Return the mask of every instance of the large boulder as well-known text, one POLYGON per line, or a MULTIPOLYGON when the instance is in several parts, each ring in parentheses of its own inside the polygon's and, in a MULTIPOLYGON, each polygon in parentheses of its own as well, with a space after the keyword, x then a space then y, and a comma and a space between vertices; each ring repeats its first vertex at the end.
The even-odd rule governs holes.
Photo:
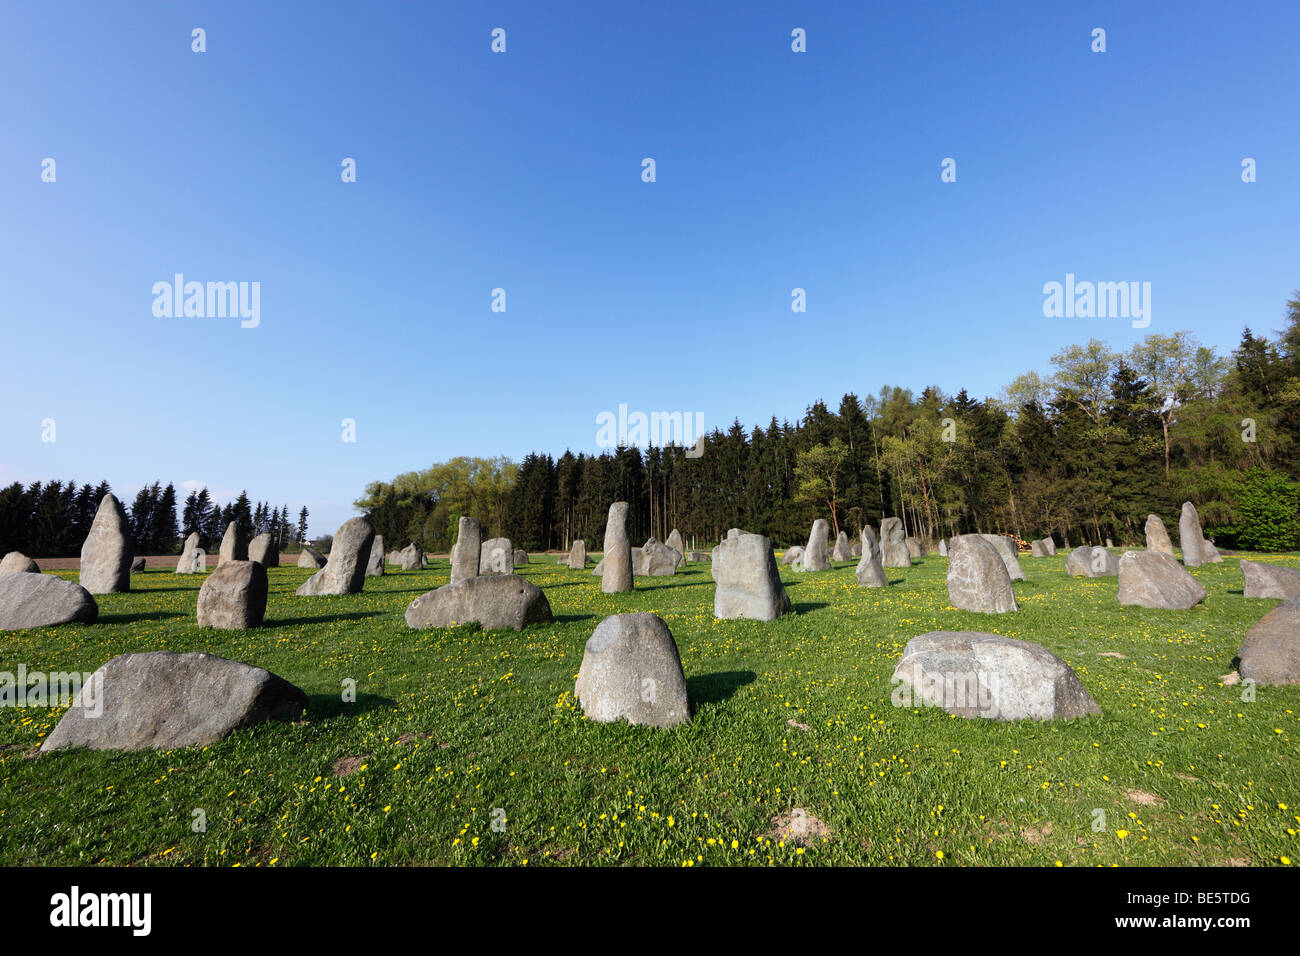
POLYGON ((1203 532, 1197 511, 1194 505, 1189 501, 1182 504, 1179 522, 1180 548, 1182 552, 1183 564, 1187 567, 1201 566, 1204 562, 1203 547, 1204 543, 1203 532))
POLYGON ((955 609, 986 613, 1003 613, 1018 610, 1011 579, 1002 557, 994 546, 982 535, 969 534, 953 537, 950 542, 947 581, 949 601, 955 609))
POLYGON ((1284 600, 1300 596, 1300 569, 1293 568, 1241 559, 1240 566, 1244 582, 1244 596, 1248 598, 1279 598, 1284 600))
POLYGON ((365 572, 366 576, 384 576, 386 571, 385 550, 384 536, 376 534, 372 543, 368 557, 365 572))
POLYGON ((1091 578, 1118 575, 1120 558, 1107 548, 1096 546, 1080 546, 1072 551, 1066 560, 1066 571, 1071 576, 1079 576, 1091 578))
POLYGON ((544 593, 533 583, 519 576, 493 574, 466 578, 428 592, 412 601, 405 612, 406 624, 412 628, 450 627, 470 623, 478 623, 483 630, 520 629, 529 624, 550 622, 552 618, 551 608, 544 593))
POLYGON ((230 521, 226 528, 218 551, 218 567, 226 561, 237 560, 249 560, 248 543, 236 521, 230 521))
POLYGON ((665 544, 660 542, 652 536, 642 547, 639 561, 637 565, 636 573, 646 576, 672 576, 682 561, 682 556, 679 552, 665 544))
POLYGON ((665 728, 689 721, 691 716, 686 684, 676 644, 666 623, 651 613, 611 615, 600 623, 586 644, 575 686, 575 695, 589 720, 605 723, 626 719, 630 724, 665 728))
POLYGON ((870 524, 862 528, 860 540, 861 557, 855 571, 856 578, 860 587, 887 587, 888 581, 881 562, 881 547, 870 524))
POLYGON ((274 537, 269 531, 255 537, 248 546, 248 559, 258 563, 265 567, 278 567, 280 563, 279 547, 274 537))
POLYGON ((212 744, 238 729, 272 720, 291 721, 298 719, 307 707, 307 697, 299 688, 261 668, 201 653, 150 652, 117 656, 95 672, 40 750, 44 753, 67 747, 84 747, 97 750, 162 750, 212 744))
POLYGON ((9 573, 40 573, 39 567, 34 560, 17 551, 13 551, 6 554, 0 562, 0 574, 9 573))
POLYGON ((880 531, 881 561, 883 568, 911 568, 911 560, 901 519, 897 517, 887 517, 882 519, 880 531))
POLYGON ((458 523, 458 534, 450 556, 451 564, 450 583, 455 583, 478 575, 482 539, 479 519, 467 516, 460 516, 458 523))
POLYGON ((502 537, 489 539, 481 544, 478 574, 513 574, 514 564, 514 549, 510 539, 502 537))
POLYGON ((325 567, 327 560, 323 554, 315 549, 304 546, 299 556, 297 564, 298 568, 319 569, 325 567))
POLYGON ((52 575, 24 573, 0 574, 0 631, 40 627, 50 627, 68 623, 94 623, 98 613, 97 603, 88 590, 77 584, 52 575))
POLYGON ((196 612, 197 626, 236 630, 260 627, 264 618, 269 588, 266 566, 255 560, 228 561, 221 564, 204 580, 199 593, 196 612))
POLYGON ((299 596, 339 595, 360 593, 364 586, 366 567, 375 532, 369 520, 364 517, 354 517, 344 522, 334 535, 329 556, 325 566, 300 586, 295 593, 299 596))
POLYGON ((1166 554, 1170 556, 1174 556, 1174 549, 1162 519, 1153 514, 1149 514, 1145 524, 1146 549, 1152 552, 1166 554))
POLYGON ((186 539, 182 552, 178 560, 176 570, 176 574, 191 574, 206 571, 206 552, 200 547, 200 536, 198 532, 192 532, 186 539))
POLYGON ((682 534, 675 528, 670 531, 665 541, 666 545, 678 552, 681 557, 679 565, 686 563, 686 550, 682 534))
POLYGON ((841 530, 838 535, 834 546, 832 550, 831 561, 840 562, 851 560, 852 555, 847 534, 845 531, 841 530))
POLYGON ((81 550, 79 582, 90 594, 102 594, 130 591, 130 569, 134 555, 130 527, 124 510, 115 496, 110 493, 103 497, 81 550))
POLYGON ((1008 535, 982 534, 981 537, 994 546, 1003 561, 1011 581, 1028 579, 1019 561, 1019 552, 1014 538, 1008 535))
POLYGON ((829 525, 825 519, 818 518, 813 523, 809 538, 802 555, 800 563, 795 566, 795 570, 810 571, 821 571, 828 570, 830 566, 830 555, 828 545, 829 525))
POLYGON ((1300 597, 1292 597, 1266 614, 1248 632, 1239 650, 1239 673, 1242 678, 1253 680, 1262 685, 1300 685, 1300 597))
POLYGON ((745 532, 736 532, 720 543, 712 552, 710 572, 716 584, 714 600, 714 616, 720 619, 746 619, 768 621, 791 611, 791 603, 781 581, 769 537, 745 532))
POLYGON ((1169 553, 1149 551, 1128 551, 1119 559, 1117 599, 1120 605, 1134 605, 1151 608, 1187 610, 1205 599, 1206 591, 1169 553))
MULTIPOLYGON (((909 641, 893 674, 895 706, 937 706, 954 715, 1002 720, 1054 720, 1101 714, 1100 709, 1071 668, 1048 650, 1034 643, 978 632, 935 632, 925 633, 909 641)), ((956 560, 958 548, 951 547, 950 556, 956 560)))
POLYGON ((412 541, 398 553, 397 563, 403 571, 419 570, 424 567, 425 559, 423 550, 412 541))
POLYGON ((784 553, 780 563, 782 566, 791 565, 798 561, 802 558, 804 551, 804 547, 796 545, 791 547, 784 553))
POLYGON ((603 593, 618 593, 633 591, 633 556, 626 526, 628 503, 620 500, 609 507, 602 560, 601 588, 603 593))

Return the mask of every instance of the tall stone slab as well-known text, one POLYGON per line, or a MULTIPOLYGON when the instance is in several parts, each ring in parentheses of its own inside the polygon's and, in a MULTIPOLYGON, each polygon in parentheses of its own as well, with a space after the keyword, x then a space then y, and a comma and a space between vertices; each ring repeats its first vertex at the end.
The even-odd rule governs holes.
POLYGON ((178 561, 176 569, 176 574, 191 574, 206 571, 206 554, 200 546, 200 536, 198 532, 193 532, 186 539, 182 553, 178 561))
POLYGON ((278 567, 280 563, 279 549, 271 533, 267 532, 257 536, 250 543, 248 548, 249 560, 259 563, 264 567, 278 567))
POLYGON ((1166 554, 1172 557, 1174 553, 1173 546, 1163 522, 1159 517, 1153 514, 1149 514, 1145 524, 1146 549, 1152 552, 1166 554))
POLYGON ((888 568, 911 568, 911 560, 901 519, 897 517, 887 517, 882 519, 880 533, 881 559, 882 566, 888 568))
POLYGON ((618 593, 633 591, 633 556, 626 526, 628 503, 623 500, 612 504, 608 513, 602 562, 601 588, 603 593, 618 593))
POLYGON ((1182 552, 1183 564, 1187 567, 1197 567, 1205 563, 1203 550, 1204 540, 1198 513, 1194 505, 1189 501, 1182 504, 1179 522, 1180 548, 1182 552))
POLYGON ((384 549, 385 545, 383 536, 376 534, 372 543, 366 567, 366 576, 384 576, 386 569, 386 562, 384 549))
POLYGON ((369 520, 363 517, 347 519, 335 534, 325 567, 318 571, 296 590, 297 596, 343 595, 360 593, 363 589, 366 569, 375 532, 369 520))
POLYGON ((687 552, 686 551, 683 537, 678 529, 674 528, 670 532, 665 542, 667 546, 674 549, 682 556, 678 566, 685 564, 687 552))
POLYGON ((451 551, 451 568, 450 583, 455 583, 478 575, 482 541, 479 519, 467 516, 459 517, 457 539, 451 551))
POLYGON ((983 534, 981 536, 996 549, 1003 561, 1011 580, 1027 580, 1027 576, 1019 562, 1018 556, 1019 552, 1014 539, 1007 535, 983 534))
POLYGON ((807 544, 804 549, 800 565, 796 565, 796 570, 811 571, 821 571, 828 570, 830 566, 830 557, 828 544, 829 528, 828 522, 824 519, 819 518, 814 521, 807 544))
POLYGON ((1001 555, 984 536, 976 534, 954 536, 950 543, 947 582, 950 603, 956 609, 986 613, 1003 613, 1018 610, 1011 579, 1001 555))
POLYGON ((855 572, 860 587, 887 587, 888 581, 882 566, 880 545, 871 526, 867 525, 861 531, 861 556, 855 572))
POLYGON ((82 546, 79 577, 80 584, 89 594, 125 593, 130 590, 130 570, 134 556, 130 528, 124 509, 116 497, 110 493, 102 499, 88 535, 82 546))
POLYGON ((219 549, 217 567, 229 560, 249 560, 248 543, 235 521, 230 521, 226 528, 219 549))
POLYGON ((508 538, 498 537, 483 542, 481 546, 478 571, 478 575, 495 574, 514 574, 514 550, 512 542, 508 538))
POLYGON ((768 621, 791 611, 791 604, 780 578, 770 539, 765 536, 743 532, 728 535, 712 552, 710 573, 716 583, 713 614, 720 619, 744 619, 768 621))

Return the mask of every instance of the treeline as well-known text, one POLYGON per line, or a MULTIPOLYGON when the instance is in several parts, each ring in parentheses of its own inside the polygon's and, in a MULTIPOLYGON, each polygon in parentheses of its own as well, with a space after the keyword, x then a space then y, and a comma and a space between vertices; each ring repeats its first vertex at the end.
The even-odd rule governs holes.
POLYGON ((460 514, 478 516, 488 534, 504 534, 528 550, 564 548, 576 537, 598 550, 610 501, 629 501, 629 530, 635 541, 676 528, 706 546, 735 526, 768 535, 780 546, 802 542, 816 516, 851 535, 891 514, 903 518, 907 533, 933 539, 970 531, 1012 533, 1027 539, 1053 534, 1061 544, 1141 544, 1146 515, 1154 511, 1172 524, 1184 499, 1196 503, 1208 534, 1224 547, 1291 551, 1300 542, 1300 334, 1300 294, 1286 304, 1285 327, 1275 340, 1246 329, 1232 354, 1220 356, 1185 332, 1149 336, 1125 353, 1094 339, 1051 356, 1052 374, 1021 374, 996 398, 973 399, 963 388, 951 396, 932 386, 918 394, 888 385, 872 396, 844 395, 835 410, 817 400, 797 423, 772 421, 747 432, 739 422, 705 436, 701 456, 678 447, 623 448, 598 455, 531 453, 517 467, 504 459, 461 459, 371 485, 356 503, 395 548, 410 539, 436 552, 450 548, 460 514))
MULTIPOLYGON (((235 520, 248 538, 267 531, 276 534, 282 548, 306 539, 308 512, 303 506, 295 526, 288 517, 288 505, 273 509, 267 502, 252 503, 245 492, 227 506, 212 502, 205 488, 189 494, 178 517, 175 485, 156 482, 141 489, 130 504, 124 503, 136 554, 177 554, 185 537, 198 530, 203 548, 216 548, 228 523, 235 520)), ((17 550, 33 558, 78 556, 103 496, 113 491, 107 480, 95 485, 59 481, 37 482, 25 487, 16 482, 0 490, 0 555, 17 550)))

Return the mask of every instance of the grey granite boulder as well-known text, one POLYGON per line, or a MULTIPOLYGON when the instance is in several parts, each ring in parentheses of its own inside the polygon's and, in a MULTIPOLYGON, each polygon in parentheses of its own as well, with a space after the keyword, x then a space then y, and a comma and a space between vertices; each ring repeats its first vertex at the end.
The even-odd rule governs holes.
POLYGON ((828 570, 830 566, 830 555, 828 546, 829 526, 825 519, 818 518, 814 521, 807 544, 804 548, 800 561, 795 569, 805 571, 821 571, 828 570))
POLYGON ((140 556, 133 559, 130 569, 131 573, 137 573, 145 571, 147 564, 146 558, 144 556, 140 556))
POLYGON ((804 552, 804 547, 796 545, 791 547, 784 553, 780 562, 782 566, 791 565, 800 560, 804 552))
POLYGON ((1207 539, 1202 539, 1202 557, 1203 563, 1223 563, 1223 558, 1211 540, 1207 539))
POLYGON ((1004 613, 1018 610, 1011 579, 1001 555, 983 535, 968 534, 954 537, 950 541, 947 586, 950 604, 956 609, 986 613, 1004 613))
POLYGON ((261 668, 201 653, 150 652, 117 656, 95 672, 41 748, 42 754, 66 747, 130 751, 149 749, 163 750, 212 744, 236 730, 271 721, 296 721, 307 708, 307 697, 299 688, 261 668))
POLYGON ((526 565, 530 563, 528 554, 526 550, 516 548, 513 553, 513 565, 516 567, 526 565))
POLYGON ((466 578, 428 592, 412 601, 405 613, 406 624, 412 628, 451 627, 475 622, 484 630, 521 629, 529 624, 550 622, 553 616, 546 595, 535 585, 518 575, 493 575, 466 578))
POLYGON ((192 532, 186 539, 182 552, 178 560, 176 570, 176 574, 191 574, 206 571, 206 553, 200 546, 200 536, 198 532, 192 532))
POLYGON ((881 562, 884 568, 911 568, 911 560, 901 519, 897 517, 887 517, 882 520, 880 530, 881 562))
POLYGON ((219 549, 217 566, 231 560, 248 560, 248 543, 236 521, 232 521, 227 524, 219 549))
POLYGON ((860 587, 884 587, 889 584, 881 562, 881 548, 870 525, 865 525, 862 530, 860 540, 861 556, 855 571, 856 578, 860 587))
POLYGON ((781 581, 769 537, 755 534, 741 532, 729 536, 712 551, 710 573, 716 583, 714 599, 714 616, 719 619, 744 619, 769 621, 791 611, 791 603, 781 581))
POLYGON ((575 570, 584 570, 587 562, 587 551, 584 539, 576 539, 571 542, 571 546, 567 555, 562 555, 556 562, 575 570))
POLYGON ((299 556, 297 564, 298 568, 318 569, 323 568, 326 563, 326 559, 324 555, 315 549, 304 546, 299 556))
POLYGON ((1019 562, 1019 552, 1014 538, 1008 535, 982 534, 981 536, 996 549, 1003 561, 1011 581, 1028 579, 1019 562))
POLYGON ((248 547, 248 559, 258 563, 265 567, 278 567, 280 563, 280 555, 278 546, 272 534, 267 532, 253 538, 248 547))
MULTIPOLYGON (((938 632, 925 633, 909 641, 893 674, 893 704, 904 707, 937 706, 954 715, 1001 720, 1057 720, 1100 714, 1100 709, 1069 665, 1040 645, 981 632, 938 632)), ((957 558, 957 547, 952 547, 950 557, 957 558)))
POLYGON ((383 536, 376 534, 372 543, 367 560, 365 572, 366 576, 384 576, 386 572, 385 545, 383 536))
POLYGON ((450 583, 455 583, 478 575, 482 539, 479 519, 467 516, 460 516, 458 523, 458 534, 450 556, 451 564, 450 583))
POLYGON ((254 560, 240 561, 232 560, 220 564, 204 581, 200 589, 196 611, 197 626, 236 630, 260 627, 264 619, 269 588, 266 566, 254 560))
POLYGON ((611 615, 601 622, 587 642, 575 685, 575 695, 588 719, 603 723, 627 720, 630 724, 666 728, 689 721, 691 716, 686 683, 676 644, 666 623, 652 613, 611 615))
POLYGON ((691 551, 687 555, 687 559, 693 563, 701 563, 711 561, 711 552, 691 551))
POLYGON ((1244 583, 1244 598, 1278 598, 1284 600, 1300 596, 1300 569, 1242 559, 1240 565, 1244 583))
POLYGON ((403 571, 410 571, 423 569, 425 562, 425 556, 423 550, 412 541, 405 548, 398 552, 398 558, 396 562, 403 571))
MULTIPOLYGON (((49 627, 70 623, 95 623, 98 612, 97 603, 88 590, 77 584, 52 575, 25 573, 0 574, 0 631, 40 627, 49 627)), ((10 659, 15 651, 8 647, 10 659)))
POLYGON ((682 556, 679 552, 665 544, 660 542, 652 536, 642 547, 639 561, 635 572, 644 576, 672 576, 682 562, 682 556))
POLYGON ((134 556, 130 528, 124 509, 112 493, 103 497, 81 550, 79 582, 90 594, 102 594, 130 591, 130 569, 134 556))
POLYGON ((478 574, 513 574, 514 564, 514 550, 512 542, 508 538, 498 537, 483 542, 480 551, 478 574))
POLYGON ((1118 575, 1120 558, 1107 548, 1096 546, 1080 546, 1072 551, 1066 561, 1066 571, 1071 576, 1079 576, 1091 578, 1118 575))
POLYGON ((319 570, 296 590, 297 596, 313 596, 355 594, 363 590, 367 563, 375 532, 369 520, 364 517, 354 517, 344 522, 335 533, 325 567, 319 570))
POLYGON ((1182 504, 1179 522, 1180 548, 1182 552, 1183 564, 1187 567, 1201 566, 1204 562, 1203 551, 1204 538, 1198 513, 1194 505, 1189 501, 1182 504))
POLYGON ((1119 560, 1117 597, 1119 604, 1164 609, 1187 610, 1205 599, 1206 591, 1169 553, 1149 551, 1128 551, 1119 560))
POLYGON ((1253 680, 1262 685, 1300 685, 1300 597, 1293 597, 1268 612, 1249 630, 1239 650, 1239 673, 1242 678, 1253 680))
POLYGON ((601 589, 603 593, 618 593, 633 591, 633 556, 626 526, 628 503, 623 500, 610 505, 605 533, 602 561, 601 589))
POLYGON ((905 545, 908 551, 909 559, 918 559, 927 555, 927 550, 924 544, 920 538, 916 536, 909 536, 905 538, 905 545))
POLYGON ((673 549, 680 555, 679 565, 686 563, 686 550, 683 537, 678 529, 674 528, 670 532, 664 543, 669 547, 673 549))
POLYGON ((1149 514, 1145 524, 1146 549, 1152 552, 1166 554, 1170 556, 1174 556, 1174 549, 1162 519, 1153 514, 1149 514))
POLYGON ((852 556, 846 531, 841 530, 837 536, 835 544, 832 550, 831 560, 837 562, 850 561, 852 556))
POLYGON ((0 574, 9 573, 40 573, 40 569, 37 563, 32 559, 17 551, 11 551, 4 556, 3 560, 0 560, 0 574))

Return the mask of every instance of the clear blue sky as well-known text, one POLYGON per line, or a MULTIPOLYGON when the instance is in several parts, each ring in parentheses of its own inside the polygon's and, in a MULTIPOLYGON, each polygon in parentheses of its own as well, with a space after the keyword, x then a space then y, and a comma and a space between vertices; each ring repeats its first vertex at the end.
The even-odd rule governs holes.
POLYGON ((313 533, 332 532, 366 482, 456 456, 595 450, 596 415, 616 408, 702 412, 706 427, 799 417, 810 402, 894 384, 991 394, 1065 345, 1095 336, 1125 348, 1143 334, 1123 319, 1044 319, 1042 284, 1065 278, 1152 282, 1152 333, 1188 329, 1221 351, 1233 348, 1244 325, 1271 332, 1300 277, 1300 96, 1295 69, 1300 3, 1174 3, 650 3, 8 3, 0 17, 0 481, 106 478, 127 495, 147 481, 205 482, 221 497, 238 491, 313 511, 313 533), (152 286, 179 271, 191 280, 261 282, 261 326, 246 330, 234 319, 154 317, 152 286), (340 182, 342 158, 357 159, 357 183, 340 182), (807 313, 790 312, 792 288, 807 289, 807 313), (1241 183, 1242 158, 1257 159, 1258 182, 1241 183), (1092 28, 1106 28, 1107 53, 1090 52, 1092 28), (939 181, 944 157, 957 159, 957 183, 939 181), (808 53, 790 51, 793 28, 806 29, 808 53), (657 183, 641 182, 642 158, 657 160, 657 183), (192 28, 206 29, 207 53, 191 52, 192 28), (490 52, 494 27, 506 29, 507 53, 490 52), (356 419, 356 443, 340 441, 342 419, 356 419), (490 311, 494 287, 506 289, 507 312, 490 311), (56 159, 57 182, 41 182, 43 158, 56 159), (41 442, 45 418, 56 420, 56 442, 41 442))

